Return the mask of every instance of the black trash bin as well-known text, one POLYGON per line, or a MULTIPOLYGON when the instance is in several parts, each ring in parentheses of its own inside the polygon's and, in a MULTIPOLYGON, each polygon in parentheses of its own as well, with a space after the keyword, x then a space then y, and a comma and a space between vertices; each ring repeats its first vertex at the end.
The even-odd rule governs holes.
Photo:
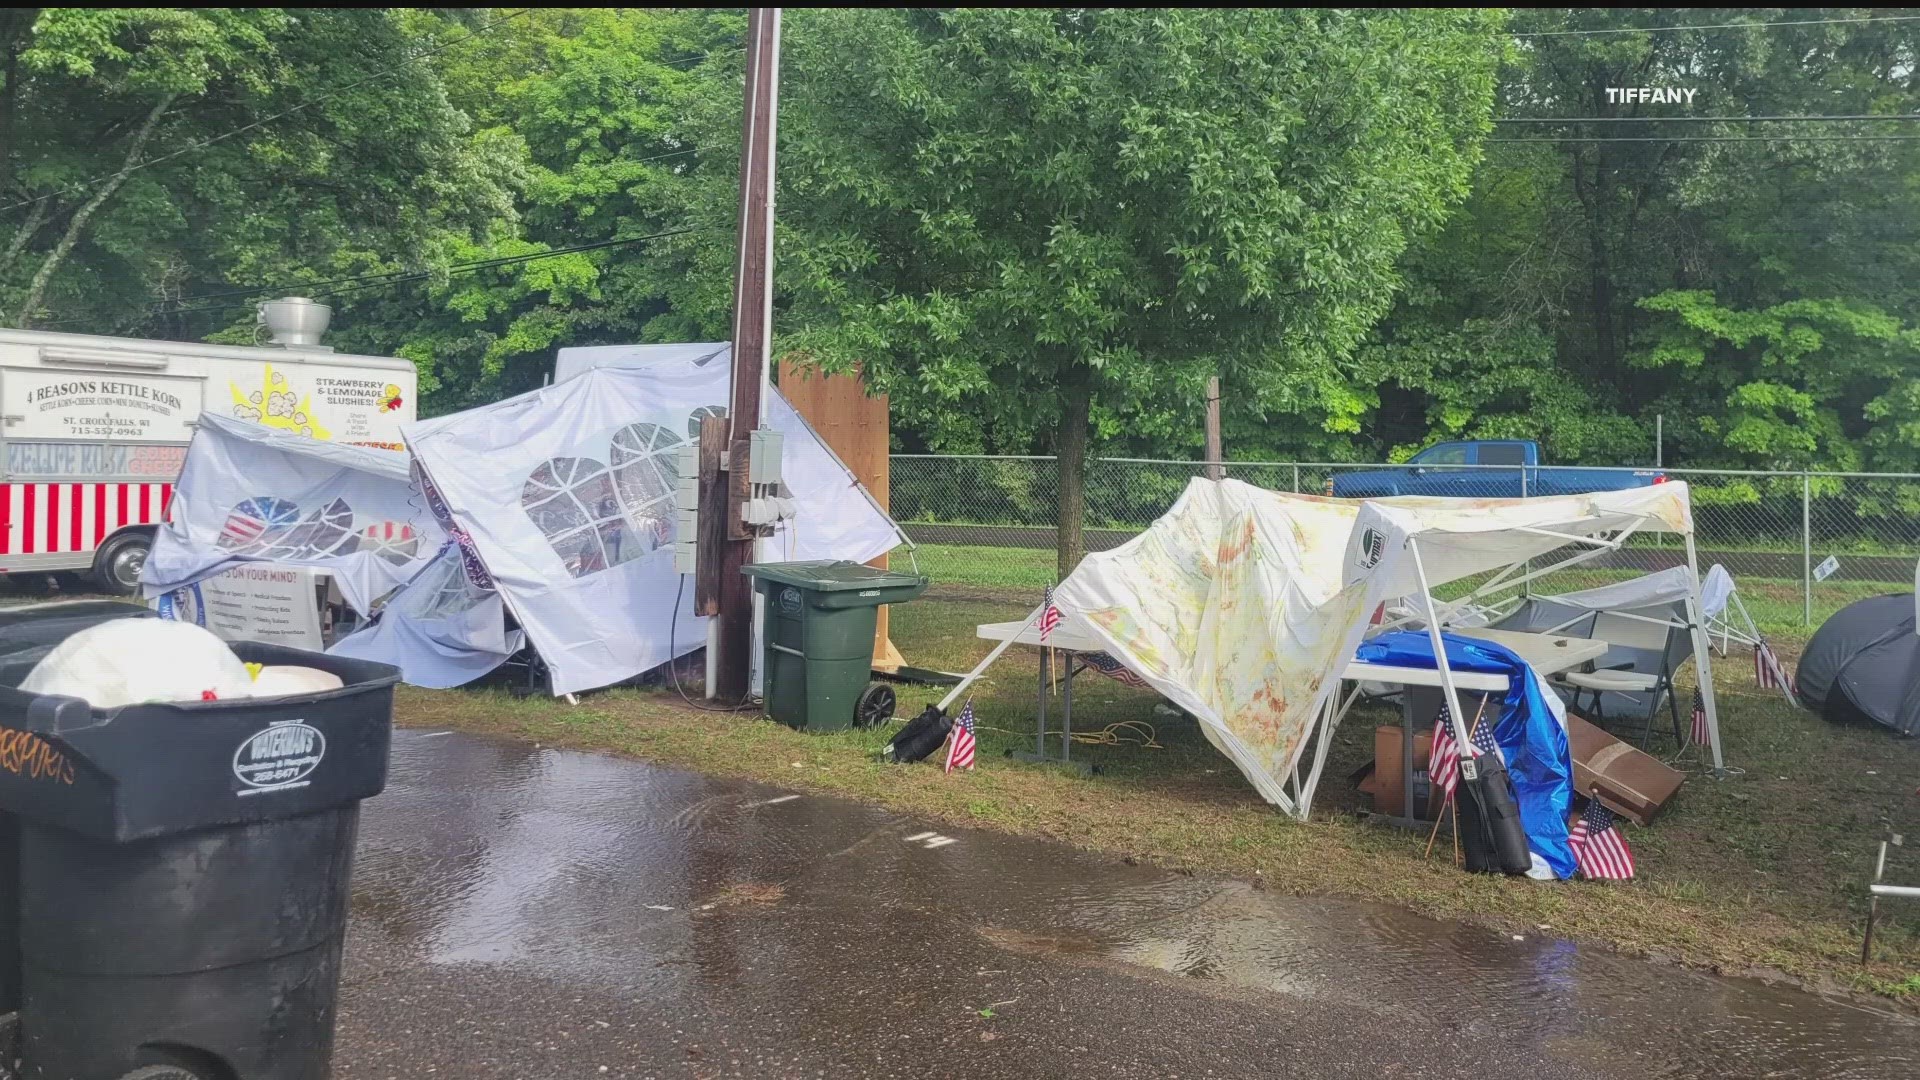
POLYGON ((236 643, 233 650, 246 662, 316 667, 342 677, 340 690, 281 698, 141 705, 97 711, 77 699, 35 695, 0 685, 0 806, 18 832, 18 859, 0 870, 0 919, 6 919, 7 877, 18 886, 17 924, 0 935, 0 943, 18 943, 17 970, 0 971, 0 992, 17 987, 21 1075, 36 1080, 186 1080, 323 1080, 329 1074, 337 990, 359 803, 385 788, 396 668, 263 644, 236 643))

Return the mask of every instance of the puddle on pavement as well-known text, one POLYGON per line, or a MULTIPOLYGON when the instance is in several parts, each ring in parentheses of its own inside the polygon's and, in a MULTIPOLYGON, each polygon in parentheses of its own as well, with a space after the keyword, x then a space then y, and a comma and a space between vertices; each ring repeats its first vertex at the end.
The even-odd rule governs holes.
POLYGON ((376 937, 380 951, 430 964, 498 964, 553 978, 687 991, 688 974, 715 988, 749 970, 805 969, 805 956, 784 946, 798 932, 950 935, 958 922, 995 948, 1073 963, 1130 965, 1247 990, 1437 1017, 1460 1034, 1522 1041, 1571 1060, 1647 1076, 1898 1077, 1920 1076, 1920 1023, 1895 1013, 1750 981, 1715 977, 1531 935, 1520 941, 1485 929, 1429 920, 1390 906, 1279 896, 1236 882, 1172 875, 996 833, 941 832, 875 808, 674 772, 620 759, 449 736, 430 738, 397 732, 389 791, 366 806, 355 886, 356 933, 376 937), (750 919, 781 929, 715 939, 711 928, 750 919))

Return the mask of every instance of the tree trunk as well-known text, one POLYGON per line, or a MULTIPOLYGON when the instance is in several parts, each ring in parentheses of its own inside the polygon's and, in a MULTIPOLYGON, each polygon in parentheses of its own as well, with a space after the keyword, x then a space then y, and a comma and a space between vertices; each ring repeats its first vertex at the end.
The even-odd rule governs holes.
POLYGON ((140 160, 143 150, 163 115, 175 98, 169 93, 158 101, 132 139, 120 170, 100 184, 94 195, 77 210, 59 241, 33 277, 21 306, 17 323, 22 330, 30 328, 55 272, 74 248, 91 217, 123 184, 128 173, 140 160))
POLYGON ((22 96, 19 90, 19 55, 29 43, 32 25, 39 13, 37 7, 0 11, 0 196, 12 201, 11 191, 17 146, 15 139, 19 103, 22 96))
POLYGON ((1081 365, 1075 365, 1066 372, 1062 388, 1063 415, 1057 441, 1058 495, 1057 574, 1062 580, 1077 566, 1085 551, 1083 526, 1085 505, 1084 476, 1090 430, 1091 372, 1081 365))

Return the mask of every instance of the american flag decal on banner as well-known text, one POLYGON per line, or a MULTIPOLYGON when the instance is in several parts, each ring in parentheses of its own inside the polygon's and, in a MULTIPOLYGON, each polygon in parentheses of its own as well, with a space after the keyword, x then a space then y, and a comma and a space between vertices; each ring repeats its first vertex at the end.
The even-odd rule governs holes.
POLYGON ((974 731, 975 720, 969 699, 953 726, 949 741, 949 751, 944 770, 949 774, 957 768, 973 769, 976 747, 974 731))
POLYGON ((279 532, 296 524, 298 520, 298 509, 293 503, 280 499, 263 497, 245 500, 234 507, 223 526, 217 542, 222 547, 230 549, 244 549, 262 541, 271 533, 279 532))
POLYGON ((1623 835, 1616 823, 1616 815, 1596 799, 1590 799, 1587 807, 1570 832, 1569 843, 1575 853, 1580 873, 1589 880, 1626 880, 1634 877, 1634 862, 1623 835))
POLYGON ((1691 718, 1691 740, 1694 745, 1705 747, 1709 742, 1706 708, 1702 692, 1697 686, 1693 698, 1691 718))
POLYGON ((1129 687, 1140 689, 1150 689, 1149 685, 1143 678, 1132 671, 1110 654, 1105 652, 1081 653, 1081 657, 1090 668, 1129 687))
POLYGON ((1044 643, 1053 631, 1062 620, 1062 614, 1053 603, 1051 585, 1045 591, 1039 623, 1040 638, 1044 643))

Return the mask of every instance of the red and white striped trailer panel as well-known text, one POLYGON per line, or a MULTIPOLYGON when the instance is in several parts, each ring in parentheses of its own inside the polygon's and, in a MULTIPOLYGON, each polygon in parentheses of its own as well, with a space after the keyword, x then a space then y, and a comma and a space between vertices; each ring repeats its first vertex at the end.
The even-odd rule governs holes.
POLYGON ((122 526, 141 524, 164 524, 173 494, 173 483, 121 482, 95 483, 0 483, 0 570, 4 570, 6 556, 90 553, 122 526))

